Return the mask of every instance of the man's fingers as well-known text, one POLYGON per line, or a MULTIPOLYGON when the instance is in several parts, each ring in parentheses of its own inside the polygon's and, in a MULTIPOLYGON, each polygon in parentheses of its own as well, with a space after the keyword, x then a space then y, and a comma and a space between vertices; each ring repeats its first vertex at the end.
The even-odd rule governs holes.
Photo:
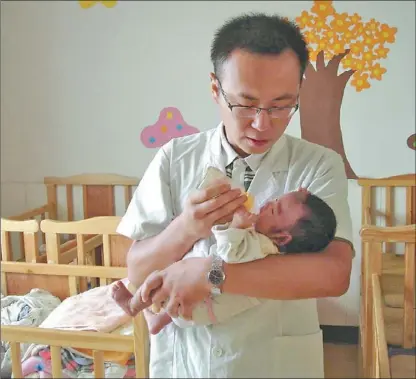
POLYGON ((178 312, 180 305, 179 299, 177 298, 171 298, 167 303, 164 308, 170 316, 175 318, 178 317, 179 313, 178 312))
POLYGON ((169 299, 169 293, 170 292, 166 291, 163 287, 156 292, 154 294, 152 297, 152 303, 161 309, 165 307, 169 299))
POLYGON ((193 204, 198 204, 206 202, 208 200, 227 192, 231 189, 231 185, 224 180, 226 179, 218 179, 209 186, 207 188, 196 191, 190 195, 190 202, 193 204))
POLYGON ((218 220, 219 220, 224 217, 235 212, 238 208, 242 206, 247 199, 246 195, 243 194, 228 203, 224 203, 222 207, 216 209, 206 216, 210 219, 210 223, 213 224, 218 220))
POLYGON ((181 304, 180 308, 179 309, 179 314, 183 319, 188 320, 192 320, 192 318, 193 308, 185 304, 181 304))
POLYGON ((156 271, 151 274, 148 277, 142 285, 140 289, 142 301, 146 302, 150 299, 152 291, 156 290, 158 288, 163 284, 163 280, 162 275, 160 272, 156 271))

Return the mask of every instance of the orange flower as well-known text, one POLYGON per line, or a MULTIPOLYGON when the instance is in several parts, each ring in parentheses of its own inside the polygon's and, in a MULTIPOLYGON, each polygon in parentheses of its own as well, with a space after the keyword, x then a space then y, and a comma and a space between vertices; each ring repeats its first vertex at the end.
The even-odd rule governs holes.
POLYGON ((364 46, 369 47, 367 48, 371 49, 375 46, 374 45, 378 43, 378 40, 376 36, 370 32, 365 32, 362 34, 363 42, 364 46))
POLYGON ((364 27, 363 23, 359 22, 355 23, 357 24, 353 24, 352 33, 357 37, 361 35, 364 31, 365 30, 364 27))
POLYGON ((347 44, 351 43, 354 38, 355 40, 354 36, 355 37, 352 31, 348 29, 348 30, 345 31, 343 35, 343 39, 346 44, 347 44))
POLYGON ((339 14, 335 13, 334 16, 333 20, 331 21, 330 25, 333 30, 337 32, 345 32, 349 27, 348 14, 346 13, 339 14))
POLYGON ((364 51, 364 47, 365 47, 362 41, 357 41, 350 46, 351 54, 357 57, 361 55, 364 51))
POLYGON ((314 4, 312 8, 311 7, 311 12, 314 13, 323 18, 325 18, 330 15, 334 15, 335 11, 334 7, 332 5, 332 1, 314 1, 314 4))
POLYGON ((310 30, 308 31, 303 33, 304 38, 308 45, 309 44, 316 43, 317 39, 317 35, 310 30))
POLYGON ((344 41, 336 36, 333 40, 329 47, 335 55, 343 53, 345 50, 345 48, 344 41))
POLYGON ((354 68, 356 64, 356 59, 353 58, 351 54, 347 54, 342 60, 342 65, 344 69, 354 69, 354 68))
POLYGON ((394 43, 395 41, 395 35, 397 32, 397 28, 393 27, 390 27, 386 24, 382 24, 378 34, 378 39, 383 42, 394 43))
POLYGON ((387 58, 387 55, 390 49, 387 48, 382 44, 381 43, 377 49, 375 49, 375 53, 376 53, 378 58, 387 58))
POLYGON ((336 34, 333 29, 330 29, 323 31, 323 38, 325 38, 328 42, 331 41, 335 36, 336 38, 336 34))
POLYGON ((364 24, 364 29, 367 31, 373 32, 378 31, 378 30, 380 23, 373 18, 369 20, 371 21, 364 24))
POLYGON ((378 63, 370 67, 370 73, 371 71, 370 78, 373 79, 382 80, 382 76, 387 70, 378 63))
POLYGON ((349 22, 352 24, 356 24, 360 23, 361 19, 362 19, 361 16, 356 13, 353 13, 355 14, 349 16, 349 22))
POLYGON ((365 61, 369 63, 372 62, 375 57, 375 56, 371 49, 367 50, 362 53, 362 57, 363 61, 365 61))
POLYGON ((357 72, 353 74, 353 79, 352 77, 351 85, 355 87, 358 93, 365 89, 370 88, 370 85, 368 81, 368 74, 364 73, 362 74, 358 72, 357 72))
POLYGON ((312 24, 312 19, 313 17, 306 11, 302 11, 301 15, 295 19, 300 29, 302 29, 308 26, 311 26, 312 24))
POLYGON ((316 42, 317 46, 316 49, 318 52, 322 50, 326 50, 328 46, 328 42, 327 39, 318 37, 316 42))
POLYGON ((318 17, 312 19, 312 25, 313 29, 317 32, 320 32, 324 30, 328 30, 328 25, 324 22, 326 21, 318 17))
POLYGON ((364 70, 367 64, 368 63, 364 61, 359 59, 355 59, 352 64, 351 69, 353 69, 355 71, 360 72, 364 70))

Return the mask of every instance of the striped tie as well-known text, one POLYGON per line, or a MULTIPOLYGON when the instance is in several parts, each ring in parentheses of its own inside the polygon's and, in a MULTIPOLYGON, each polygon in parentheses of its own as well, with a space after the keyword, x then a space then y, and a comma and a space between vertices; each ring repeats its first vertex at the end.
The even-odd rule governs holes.
MULTIPOLYGON (((255 175, 255 174, 247 164, 244 176, 244 185, 245 191, 248 191, 248 189, 255 175)), ((233 160, 226 168, 226 173, 227 177, 232 178, 233 165, 234 161, 233 160)))

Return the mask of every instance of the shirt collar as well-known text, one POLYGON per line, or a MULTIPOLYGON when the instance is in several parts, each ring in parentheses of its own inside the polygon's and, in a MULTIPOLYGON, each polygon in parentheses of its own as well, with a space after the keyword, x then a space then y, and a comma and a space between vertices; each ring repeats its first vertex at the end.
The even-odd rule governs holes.
MULTIPOLYGON (((220 130, 220 137, 223 157, 225 160, 224 162, 226 167, 234 161, 235 159, 240 158, 236 151, 233 148, 228 141, 225 135, 224 123, 221 123, 220 130)), ((251 169, 252 171, 256 172, 260 165, 263 159, 267 154, 271 149, 261 154, 252 154, 244 158, 242 158, 251 169)))

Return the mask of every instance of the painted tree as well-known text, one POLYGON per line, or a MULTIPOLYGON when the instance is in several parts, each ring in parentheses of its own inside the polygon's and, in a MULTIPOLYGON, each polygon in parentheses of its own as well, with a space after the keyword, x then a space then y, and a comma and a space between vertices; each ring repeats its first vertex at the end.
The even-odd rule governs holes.
POLYGON ((100 0, 95 0, 87 1, 79 0, 79 3, 82 8, 86 9, 90 8, 94 6, 98 3, 100 3, 105 6, 105 7, 110 8, 114 7, 117 3, 117 0, 107 0, 109 1, 104 0, 98 1, 100 0))
POLYGON ((337 13, 331 1, 314 1, 310 12, 304 11, 295 19, 303 33, 308 44, 310 55, 310 61, 316 63, 315 68, 310 62, 305 73, 305 78, 300 95, 300 106, 301 137, 307 140, 333 149, 343 157, 348 178, 353 179, 358 178, 347 159, 342 138, 340 119, 341 106, 346 85, 352 76, 351 84, 358 93, 371 87, 371 80, 381 80, 387 69, 378 61, 387 58, 390 49, 385 46, 395 42, 396 28, 372 19, 365 23, 358 14, 337 13), (341 64, 344 71, 338 75, 341 64))

